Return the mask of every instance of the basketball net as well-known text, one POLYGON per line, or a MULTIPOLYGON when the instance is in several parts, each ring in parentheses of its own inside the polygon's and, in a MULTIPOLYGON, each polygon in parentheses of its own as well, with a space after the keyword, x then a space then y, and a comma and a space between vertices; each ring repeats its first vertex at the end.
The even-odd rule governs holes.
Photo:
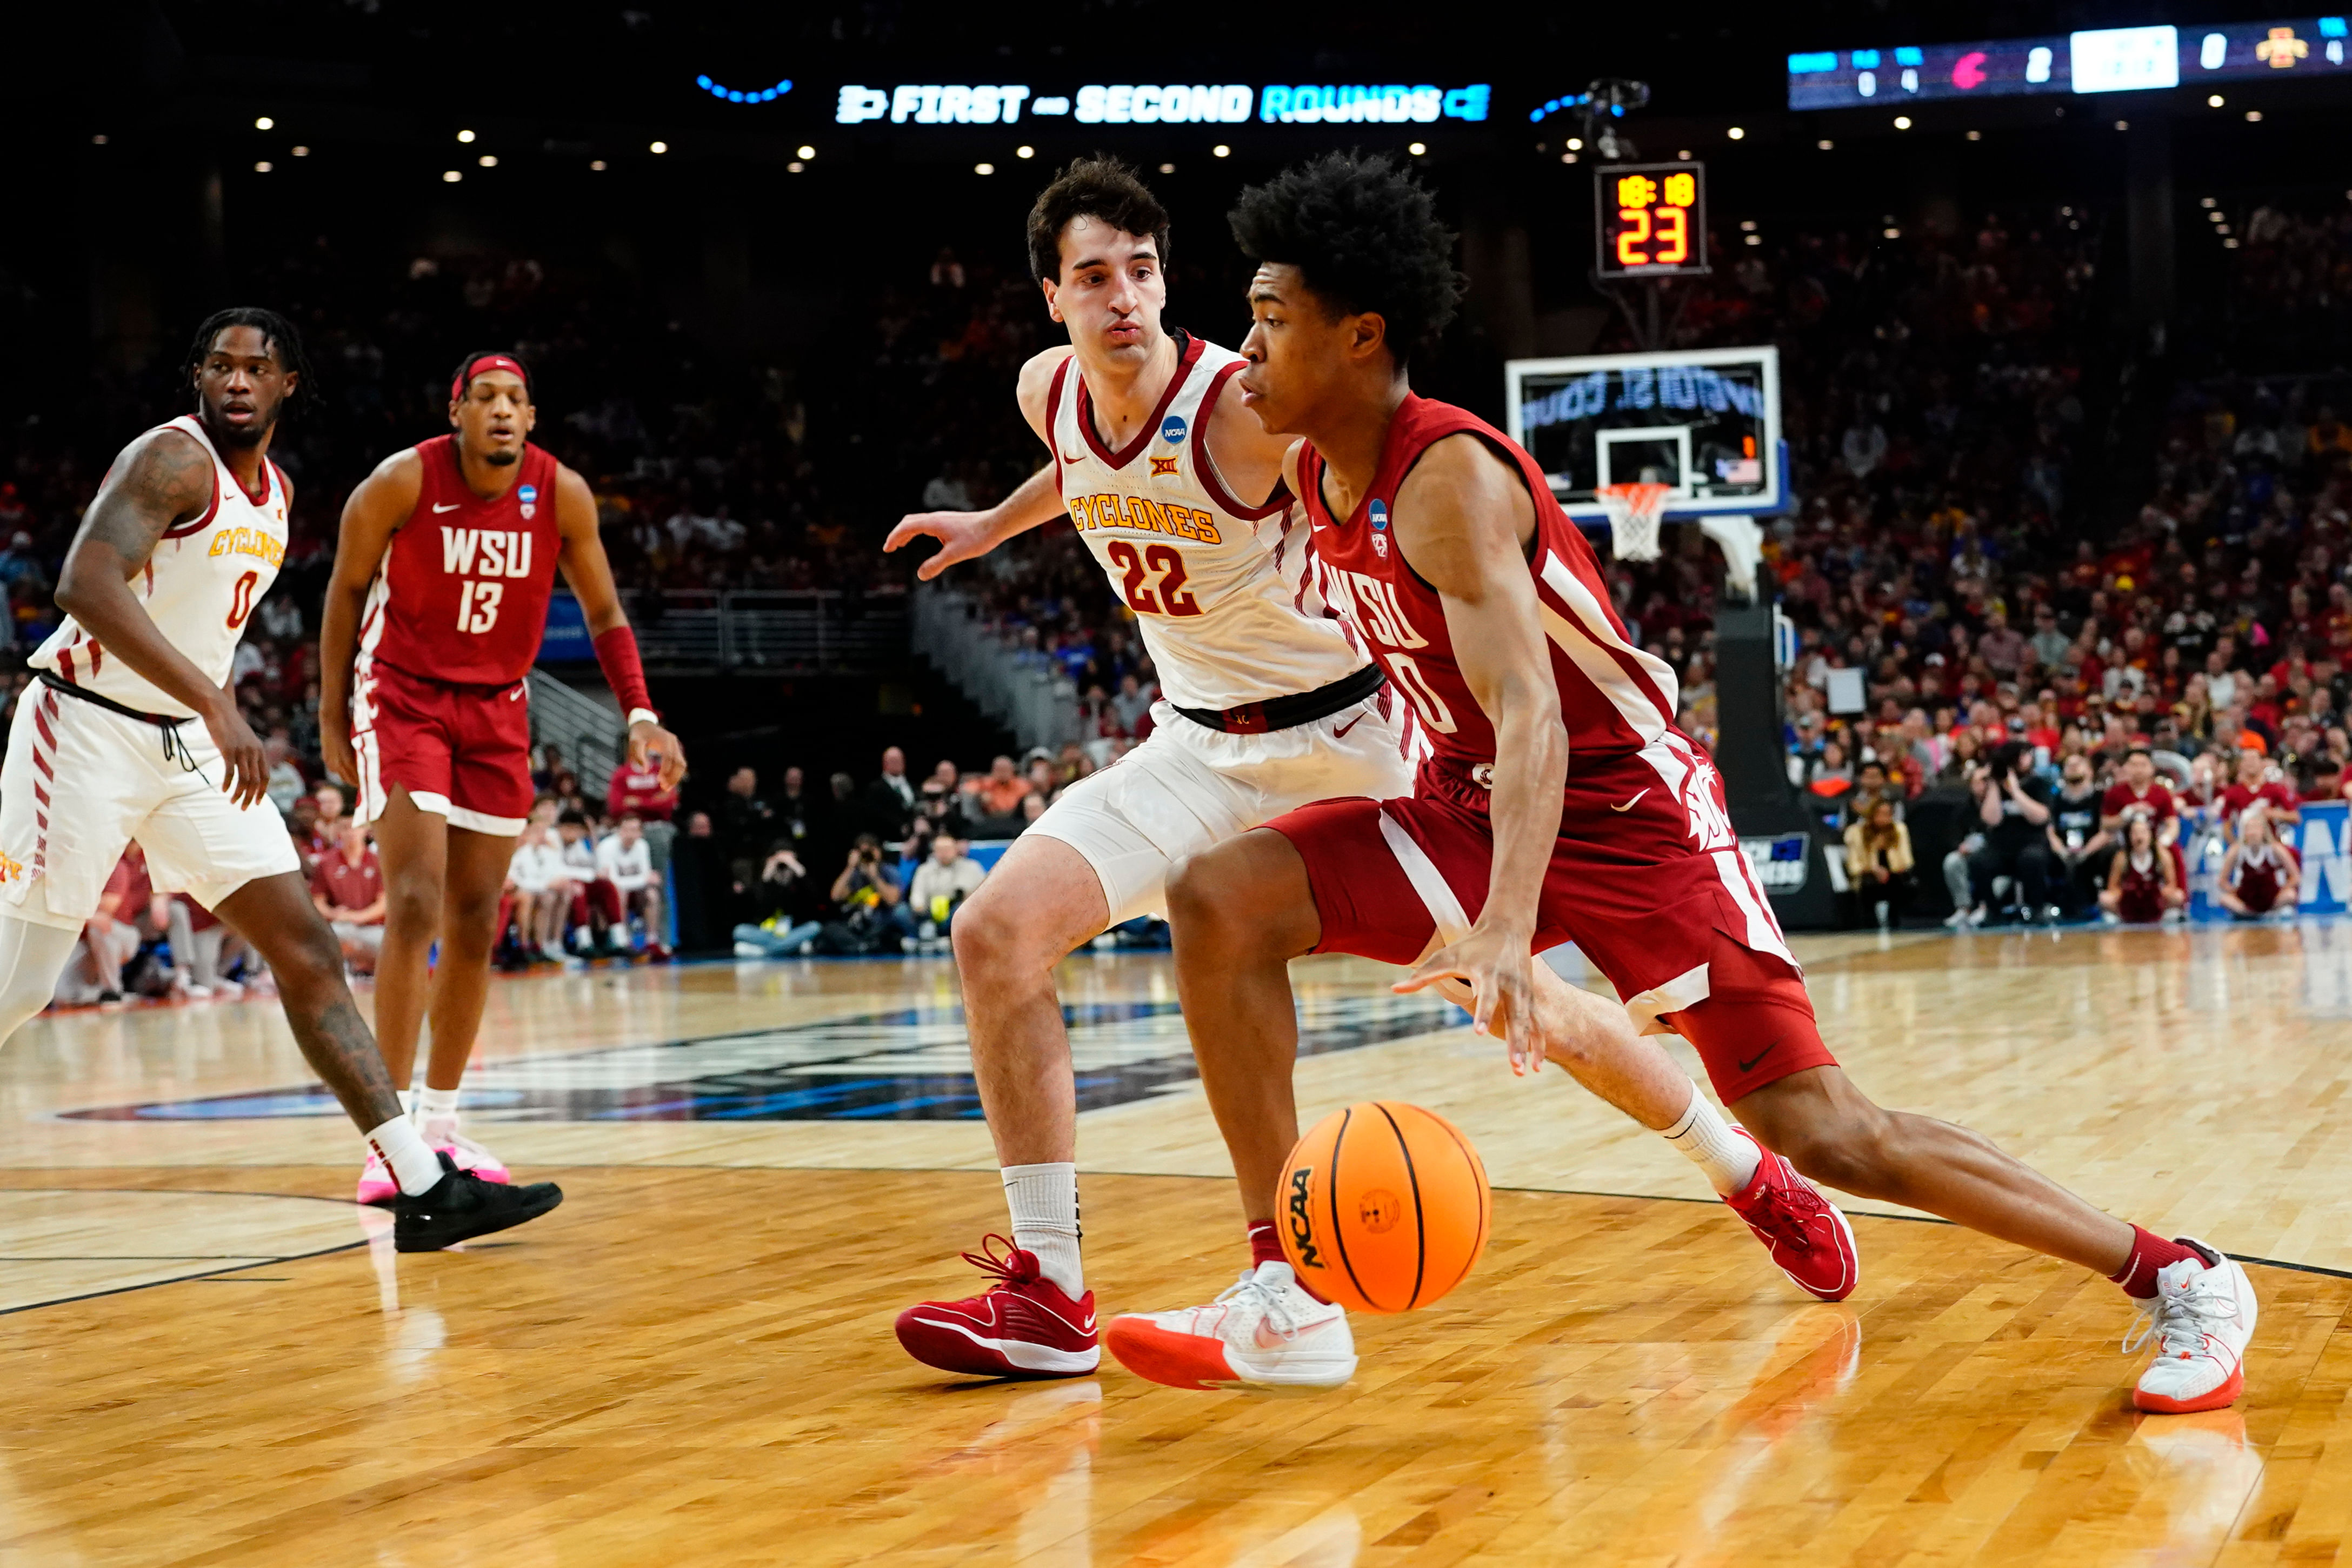
POLYGON ((1594 494, 1607 514, 1611 525, 1613 554, 1621 561, 1646 561, 1659 559, 1663 506, 1673 486, 1658 482, 1634 481, 1598 486, 1594 494))

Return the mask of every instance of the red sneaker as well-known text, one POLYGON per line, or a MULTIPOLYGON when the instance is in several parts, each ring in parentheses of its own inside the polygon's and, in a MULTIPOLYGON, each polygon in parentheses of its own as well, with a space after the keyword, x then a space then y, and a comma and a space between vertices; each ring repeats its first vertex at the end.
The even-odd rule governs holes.
MULTIPOLYGON (((1774 1262, 1799 1286, 1822 1301, 1841 1301, 1858 1285, 1859 1267, 1854 1237, 1843 1214, 1781 1156, 1757 1145, 1762 1162, 1748 1187, 1723 1198, 1766 1247, 1774 1262)), ((1731 1130, 1755 1144, 1754 1136, 1736 1125, 1731 1130)))
POLYGON ((957 1301, 925 1301, 902 1312, 896 1322, 896 1333, 905 1350, 919 1362, 942 1370, 987 1376, 1045 1378, 1083 1375, 1097 1370, 1099 1353, 1093 1291, 1073 1301, 1056 1284, 1042 1276, 1035 1256, 998 1234, 985 1237, 982 1254, 962 1253, 962 1258, 997 1279, 984 1293, 957 1301), (1002 1242, 1007 1254, 999 1258, 993 1245, 1002 1242))

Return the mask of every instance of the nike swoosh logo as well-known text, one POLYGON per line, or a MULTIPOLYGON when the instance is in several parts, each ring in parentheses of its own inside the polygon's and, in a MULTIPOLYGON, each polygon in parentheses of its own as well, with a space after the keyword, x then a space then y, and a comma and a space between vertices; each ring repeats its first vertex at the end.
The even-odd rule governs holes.
POLYGON ((1061 456, 1061 460, 1066 464, 1074 464, 1082 461, 1082 457, 1072 457, 1056 453, 1061 456))
POLYGON ((1622 805, 1612 805, 1610 809, 1613 811, 1622 813, 1629 810, 1651 790, 1646 788, 1622 805))
POLYGON ((1364 715, 1359 714, 1347 724, 1335 729, 1333 733, 1333 739, 1342 738, 1354 727, 1362 721, 1364 715))
POLYGON ((457 509, 463 504, 457 503, 450 504, 435 504, 431 509, 436 514, 457 509))
POLYGON ((1775 1041, 1754 1058, 1738 1062, 1738 1070, 1744 1073, 1751 1071, 1775 1050, 1780 1042, 1775 1041))

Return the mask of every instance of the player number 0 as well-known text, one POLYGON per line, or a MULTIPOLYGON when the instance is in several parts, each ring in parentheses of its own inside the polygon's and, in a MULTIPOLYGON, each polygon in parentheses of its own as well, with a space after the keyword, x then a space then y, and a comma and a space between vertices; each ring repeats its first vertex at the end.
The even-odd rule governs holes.
POLYGON ((488 632, 496 623, 499 607, 503 594, 504 583, 480 580, 464 580, 456 628, 462 632, 479 634, 488 632))
POLYGON ((1447 706, 1430 685, 1412 657, 1404 653, 1391 652, 1382 655, 1400 688, 1413 706, 1424 726, 1435 733, 1449 734, 1455 732, 1456 725, 1447 706))
POLYGON ((257 571, 247 570, 234 584, 232 602, 226 622, 228 628, 234 630, 240 628, 251 613, 258 576, 257 571))

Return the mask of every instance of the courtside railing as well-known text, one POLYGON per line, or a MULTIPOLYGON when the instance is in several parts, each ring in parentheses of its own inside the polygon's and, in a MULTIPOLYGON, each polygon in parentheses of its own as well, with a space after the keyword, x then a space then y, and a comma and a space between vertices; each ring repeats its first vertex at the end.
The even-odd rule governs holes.
POLYGON ((1013 732, 1023 748, 1044 747, 1054 750, 1079 737, 1078 695, 1075 685, 1052 661, 998 636, 982 618, 977 601, 958 591, 933 583, 918 585, 910 597, 910 645, 986 713, 1013 732))
POLYGON ((898 591, 854 594, 833 591, 636 591, 623 594, 647 670, 666 674, 766 673, 782 674, 860 674, 887 673, 901 664, 908 646, 907 596, 898 591))

